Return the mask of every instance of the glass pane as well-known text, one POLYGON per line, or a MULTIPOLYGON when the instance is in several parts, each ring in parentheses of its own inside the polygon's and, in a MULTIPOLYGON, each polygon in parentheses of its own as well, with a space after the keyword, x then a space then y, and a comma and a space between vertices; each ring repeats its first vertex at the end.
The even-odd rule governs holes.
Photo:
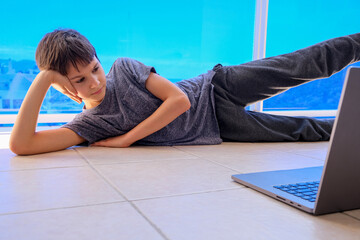
MULTIPOLYGON (((329 0, 295 0, 289 1, 275 0, 271 0, 269 6, 266 55, 269 57, 294 51, 328 39, 358 32, 360 28, 359 14, 360 10, 360 5, 358 0, 345 0, 341 1, 329 0)), ((274 110, 330 110, 337 109, 346 69, 329 78, 315 81, 295 88, 288 91, 277 96, 264 101, 264 109, 269 111, 274 110)))
MULTIPOLYGON (((178 2, 164 0, 160 1, 75 1, 65 0, 60 3, 55 1, 24 1, 4 1, 0 9, 0 20, 3 24, 0 37, 0 113, 5 114, 17 112, 28 88, 38 72, 34 59, 36 47, 43 35, 59 27, 75 28, 87 37, 97 50, 98 57, 107 73, 117 57, 130 57, 138 60, 148 65, 154 66, 159 74, 173 81, 193 77, 203 73, 210 69, 219 62, 225 65, 232 65, 251 60, 255 9, 255 0, 241 1, 201 1, 185 0, 178 2)), ((43 113, 77 112, 81 111, 81 106, 61 94, 54 89, 50 89, 41 108, 43 113)))

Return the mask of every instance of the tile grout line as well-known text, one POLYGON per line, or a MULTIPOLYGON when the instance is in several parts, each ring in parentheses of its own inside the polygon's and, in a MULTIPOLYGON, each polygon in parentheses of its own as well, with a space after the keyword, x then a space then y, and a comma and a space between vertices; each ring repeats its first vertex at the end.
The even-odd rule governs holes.
POLYGON ((16 172, 31 171, 44 170, 59 169, 76 168, 83 168, 89 166, 87 165, 79 165, 77 166, 68 166, 52 167, 36 168, 29 168, 10 170, 0 170, 0 173, 12 172, 16 172))
POLYGON ((88 160, 82 153, 76 150, 77 154, 81 156, 80 157, 84 159, 84 160, 93 171, 98 175, 107 183, 122 197, 128 202, 130 202, 129 201, 125 195, 119 191, 113 183, 99 172, 88 160))
POLYGON ((222 164, 218 162, 217 162, 214 160, 206 159, 209 161, 217 165, 224 167, 228 169, 236 172, 237 173, 242 173, 242 172, 238 170, 222 164))
POLYGON ((143 201, 160 199, 167 198, 179 197, 196 195, 199 194, 203 194, 220 192, 229 191, 233 191, 238 190, 245 189, 248 187, 242 186, 238 186, 240 187, 236 187, 224 189, 209 190, 207 191, 197 192, 178 194, 176 194, 164 196, 159 196, 144 198, 140 198, 129 200, 132 202, 136 202, 143 201))
MULTIPOLYGON (((88 162, 85 161, 86 164, 81 165, 65 166, 54 166, 44 167, 26 168, 14 169, 4 170, 0 170, 0 173, 7 172, 15 172, 24 171, 41 170, 58 169, 72 168, 76 168, 85 167, 89 165, 88 162)), ((66 150, 70 150, 72 151, 76 154, 78 154, 76 150, 73 148, 69 148, 66 150)), ((46 153, 43 153, 39 154, 34 154, 37 155, 48 154, 46 153)), ((17 154, 16 156, 18 156, 17 154)))
POLYGON ((143 212, 139 211, 141 210, 131 201, 117 188, 113 182, 101 174, 88 160, 84 155, 82 155, 80 151, 75 150, 89 165, 89 167, 105 181, 111 187, 133 207, 133 209, 139 213, 154 229, 159 234, 166 240, 170 240, 155 223, 153 223, 143 212))
POLYGON ((201 156, 198 156, 195 154, 187 152, 181 149, 179 149, 175 147, 173 147, 185 153, 190 154, 200 159, 208 161, 215 164, 226 168, 233 171, 236 171, 236 173, 241 173, 240 171, 232 168, 225 165, 223 165, 213 160, 211 160, 201 156))
POLYGON ((92 165, 99 166, 106 166, 113 165, 130 164, 147 163, 157 162, 164 161, 168 162, 170 161, 187 160, 197 160, 200 158, 198 157, 194 158, 178 158, 164 159, 146 160, 132 161, 126 162, 122 162, 104 163, 96 163, 92 165))
POLYGON ((18 212, 0 213, 0 217, 3 216, 9 215, 24 214, 30 213, 43 212, 57 210, 62 210, 78 208, 87 207, 97 206, 104 205, 120 203, 126 203, 126 201, 113 201, 113 202, 95 203, 93 204, 77 205, 65 207, 58 207, 45 209, 31 210, 18 212))
POLYGON ((321 159, 313 157, 308 155, 304 155, 297 152, 289 152, 289 153, 300 156, 304 157, 309 158, 323 162, 325 161, 325 159, 321 159))
POLYGON ((347 213, 343 212, 342 211, 343 214, 354 219, 358 221, 360 221, 360 218, 358 218, 347 213))

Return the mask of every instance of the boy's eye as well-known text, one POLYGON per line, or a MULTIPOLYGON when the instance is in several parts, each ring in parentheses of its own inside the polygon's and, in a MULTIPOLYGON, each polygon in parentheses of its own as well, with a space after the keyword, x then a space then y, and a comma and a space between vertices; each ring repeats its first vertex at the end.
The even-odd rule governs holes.
POLYGON ((93 72, 96 72, 97 71, 99 67, 95 67, 93 70, 93 72))
POLYGON ((75 82, 77 83, 80 83, 84 81, 84 77, 79 80, 75 82))

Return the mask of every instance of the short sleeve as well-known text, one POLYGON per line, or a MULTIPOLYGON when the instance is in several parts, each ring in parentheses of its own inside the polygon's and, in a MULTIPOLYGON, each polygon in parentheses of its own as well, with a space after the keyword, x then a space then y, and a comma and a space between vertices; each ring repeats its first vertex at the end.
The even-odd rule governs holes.
POLYGON ((88 116, 88 114, 80 113, 70 122, 60 127, 67 128, 73 131, 77 134, 82 137, 86 140, 89 145, 97 141, 108 138, 108 137, 112 137, 124 134, 125 132, 117 128, 113 123, 116 122, 116 117, 110 117, 106 118, 100 115, 92 115, 88 116))
POLYGON ((120 72, 125 75, 126 75, 126 78, 132 80, 134 84, 138 84, 140 86, 145 89, 145 84, 151 72, 156 73, 156 71, 154 67, 150 66, 148 66, 136 60, 129 58, 118 58, 115 62, 112 70, 119 73, 120 72))

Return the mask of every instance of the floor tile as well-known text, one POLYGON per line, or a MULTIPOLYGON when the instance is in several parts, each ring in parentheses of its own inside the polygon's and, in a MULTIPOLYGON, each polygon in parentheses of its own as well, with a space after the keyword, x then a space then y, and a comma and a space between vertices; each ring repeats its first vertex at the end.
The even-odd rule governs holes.
POLYGON ((263 143, 245 143, 229 142, 225 142, 219 145, 199 146, 176 146, 176 148, 195 155, 201 157, 207 158, 222 157, 234 157, 241 156, 244 154, 269 154, 271 153, 276 154, 280 151, 281 152, 288 152, 324 161, 326 157, 329 142, 325 141, 326 142, 301 142, 263 143))
POLYGON ((76 152, 77 151, 88 160, 91 164, 103 164, 122 163, 139 162, 159 160, 185 159, 192 159, 197 158, 190 154, 185 153, 179 150, 172 147, 166 147, 144 146, 133 146, 128 148, 116 148, 94 147, 84 147, 76 148, 76 152))
POLYGON ((123 200, 123 198, 99 176, 90 167, 75 167, 71 168, 62 168, 18 171, 0 172, 0 214, 54 208, 93 204, 117 201, 123 200))
POLYGON ((180 159, 172 161, 159 161, 139 163, 104 165, 98 165, 94 167, 99 170, 101 174, 111 181, 128 199, 136 199, 158 197, 182 194, 187 194, 197 192, 211 191, 221 189, 242 187, 231 180, 231 175, 237 172, 233 171, 206 160, 198 159, 188 160, 190 159, 180 159))
POLYGON ((66 150, 49 153, 40 154, 25 156, 18 156, 13 153, 8 149, 0 149, 0 171, 6 171, 17 170, 28 169, 49 168, 62 167, 83 166, 88 164, 87 163, 82 156, 72 149, 68 149, 66 150))
MULTIPOLYGON (((283 144, 279 143, 272 143, 267 146, 265 146, 274 150, 283 151, 292 153, 313 158, 320 160, 325 161, 327 154, 329 145, 329 141, 323 141, 319 142, 307 142, 287 143, 283 144)), ((260 144, 259 147, 263 147, 260 144)))
POLYGON ((360 222, 360 209, 357 210, 347 211, 345 213, 355 218, 359 219, 360 222))
POLYGON ((185 152, 193 154, 199 157, 207 158, 208 157, 231 157, 240 156, 245 153, 248 154, 271 153, 275 153, 279 151, 274 151, 268 148, 261 148, 255 143, 245 143, 229 142, 225 142, 219 145, 210 145, 188 146, 176 146, 174 147, 185 152))
POLYGON ((172 240, 197 239, 217 240, 236 239, 322 239, 326 240, 331 239, 356 239, 360 234, 360 222, 342 213, 330 214, 316 217, 270 198, 250 189, 243 189, 214 192, 182 196, 136 201, 134 203, 138 208, 172 240))
POLYGON ((282 142, 256 143, 256 144, 258 148, 262 148, 274 150, 289 152, 306 150, 304 151, 315 150, 324 150, 326 151, 329 145, 329 141, 320 141, 318 142, 282 142))
POLYGON ((316 150, 310 150, 300 149, 291 151, 291 153, 297 154, 301 156, 304 156, 320 160, 323 162, 325 162, 327 155, 327 148, 324 150, 320 149, 316 150))
POLYGON ((3 162, 9 162, 10 159, 16 156, 16 154, 14 154, 14 153, 9 150, 11 149, 5 148, 1 149, 0 150, 0 167, 1 169, 1 165, 5 163, 3 162))
POLYGON ((301 168, 308 167, 321 166, 323 165, 323 161, 291 153, 283 152, 277 152, 276 154, 272 153, 247 154, 243 154, 239 156, 233 157, 208 157, 207 159, 211 160, 218 163, 222 165, 243 173, 261 171, 266 171, 279 170, 301 168))
POLYGON ((50 239, 55 240, 74 240, 85 239, 89 240, 108 239, 129 239, 134 240, 139 239, 156 240, 165 239, 128 203, 119 203, 115 204, 109 204, 93 206, 71 208, 18 214, 4 215, 0 216, 0 230, 2 239, 12 240, 27 239, 46 240, 50 239))

